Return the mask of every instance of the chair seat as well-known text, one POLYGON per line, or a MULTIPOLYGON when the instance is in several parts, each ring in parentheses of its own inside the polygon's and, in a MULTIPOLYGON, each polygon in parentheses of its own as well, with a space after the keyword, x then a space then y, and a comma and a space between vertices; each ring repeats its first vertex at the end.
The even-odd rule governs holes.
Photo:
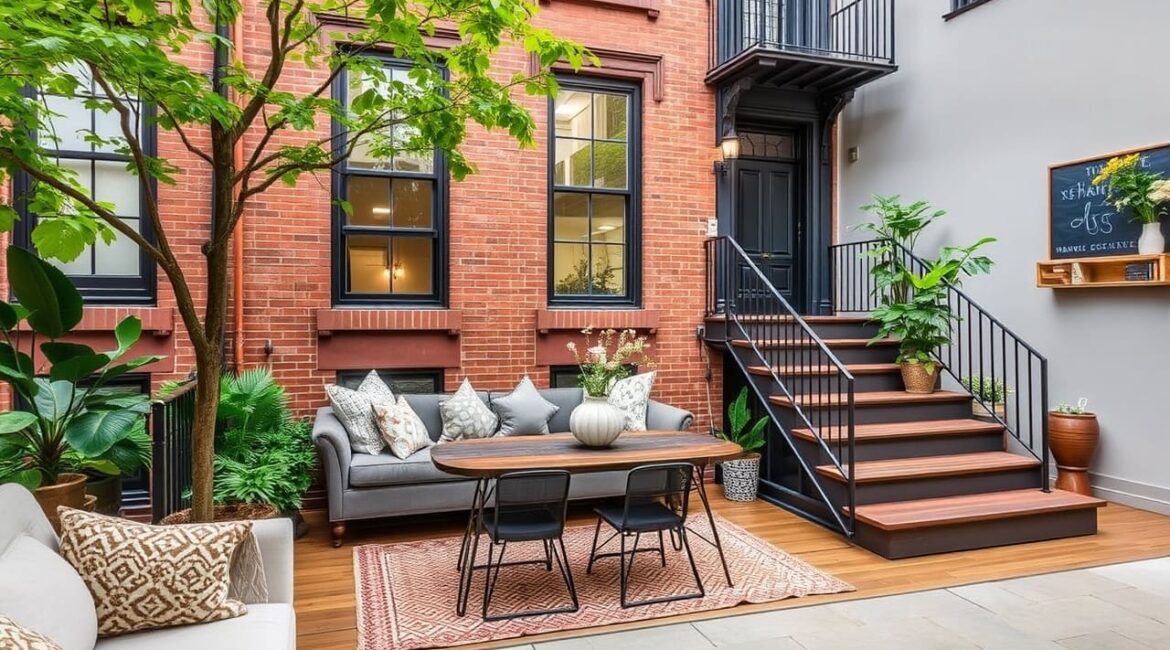
POLYGON ((628 513, 623 523, 624 509, 622 505, 604 506, 595 509, 596 514, 616 529, 636 532, 657 531, 678 527, 682 522, 682 517, 660 503, 630 504, 628 513))
POLYGON ((562 524, 554 514, 544 510, 535 510, 519 512, 509 512, 502 516, 499 522, 495 521, 495 511, 486 511, 485 516, 485 528, 493 541, 529 541, 549 539, 556 539, 561 534, 562 524))

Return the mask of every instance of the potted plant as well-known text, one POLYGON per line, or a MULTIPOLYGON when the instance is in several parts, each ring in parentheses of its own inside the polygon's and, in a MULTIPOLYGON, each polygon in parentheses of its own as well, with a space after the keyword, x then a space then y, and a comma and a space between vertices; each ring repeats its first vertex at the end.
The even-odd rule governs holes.
POLYGON ((728 431, 716 431, 716 437, 738 444, 745 452, 741 457, 721 463, 724 495, 729 500, 743 502, 753 501, 757 498, 760 463, 760 454, 758 450, 764 447, 766 442, 764 433, 769 421, 766 416, 761 417, 748 427, 751 417, 748 405, 748 390, 745 386, 739 393, 736 399, 728 405, 727 413, 728 431))
POLYGON ((1012 392, 1004 382, 993 377, 975 376, 961 378, 960 383, 978 399, 972 403, 973 416, 979 418, 993 419, 997 417, 1002 420, 1006 417, 1006 398, 1012 392))
POLYGON ((1087 409, 1087 398, 1080 398, 1075 405, 1060 404, 1048 413, 1049 445, 1057 465, 1058 472, 1055 488, 1086 495, 1092 495, 1091 486, 1088 475, 1088 470, 1098 445, 1100 433, 1097 415, 1087 409))
POLYGON ((129 316, 115 327, 116 349, 99 353, 85 345, 62 341, 82 319, 82 297, 61 271, 22 248, 9 247, 6 254, 9 282, 17 303, 0 302, 0 379, 7 383, 23 408, 0 414, 0 453, 5 477, 29 487, 54 526, 58 505, 80 508, 97 500, 86 496, 86 469, 112 475, 142 459, 142 441, 133 434, 149 408, 149 398, 108 387, 111 381, 162 357, 144 356, 120 362, 141 336, 141 322, 129 316), (37 351, 46 360, 39 369, 27 351, 37 351))
POLYGON ((595 343, 592 339, 592 330, 587 328, 581 331, 585 336, 585 353, 581 355, 576 344, 570 341, 567 346, 580 368, 579 383, 584 392, 583 401, 571 412, 569 425, 570 431, 581 444, 594 448, 603 448, 612 444, 626 428, 626 413, 609 402, 609 393, 614 383, 630 375, 630 365, 636 361, 646 364, 653 364, 646 356, 646 351, 650 346, 645 336, 637 336, 634 330, 629 329, 618 332, 611 328, 600 332, 595 343))
POLYGON ((1131 220, 1142 224, 1143 228, 1138 241, 1138 253, 1144 255, 1160 254, 1165 251, 1165 240, 1160 226, 1161 206, 1170 202, 1170 180, 1164 180, 1160 173, 1150 172, 1143 168, 1141 154, 1136 154, 1111 158, 1092 181, 1094 187, 1107 183, 1107 201, 1119 211, 1130 210, 1131 220))

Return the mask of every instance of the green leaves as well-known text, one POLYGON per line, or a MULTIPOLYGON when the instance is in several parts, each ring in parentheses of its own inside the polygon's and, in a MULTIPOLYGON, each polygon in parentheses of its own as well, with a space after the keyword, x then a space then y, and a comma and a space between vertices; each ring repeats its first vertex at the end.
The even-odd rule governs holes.
POLYGON ((18 411, 10 411, 8 412, 0 413, 0 435, 20 432, 32 426, 36 423, 37 419, 35 414, 18 411))
POLYGON ((91 457, 96 457, 104 453, 126 436, 141 416, 129 410, 104 410, 102 411, 89 411, 72 420, 65 429, 65 437, 69 444, 81 454, 91 457))
POLYGON ((51 339, 59 338, 79 323, 82 315, 82 297, 65 275, 59 270, 30 252, 15 246, 9 246, 7 253, 7 267, 12 291, 20 305, 28 311, 27 320, 33 330, 51 339))
POLYGON ((761 417, 752 425, 751 429, 745 431, 752 415, 748 406, 748 390, 745 386, 729 405, 727 411, 729 428, 729 432, 720 432, 719 436, 724 439, 740 445, 746 453, 758 450, 766 445, 765 431, 769 422, 768 416, 761 417))

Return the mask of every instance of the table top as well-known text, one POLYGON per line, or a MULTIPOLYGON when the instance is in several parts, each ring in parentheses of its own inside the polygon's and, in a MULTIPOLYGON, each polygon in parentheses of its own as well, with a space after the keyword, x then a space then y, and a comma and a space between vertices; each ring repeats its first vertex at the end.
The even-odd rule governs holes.
POLYGON ((609 448, 595 449, 584 447, 570 433, 464 440, 432 447, 431 458, 436 467, 448 473, 471 477, 493 477, 507 472, 542 469, 563 469, 575 473, 621 470, 647 464, 677 462, 704 464, 733 459, 744 453, 739 445, 709 435, 675 431, 624 432, 609 448))

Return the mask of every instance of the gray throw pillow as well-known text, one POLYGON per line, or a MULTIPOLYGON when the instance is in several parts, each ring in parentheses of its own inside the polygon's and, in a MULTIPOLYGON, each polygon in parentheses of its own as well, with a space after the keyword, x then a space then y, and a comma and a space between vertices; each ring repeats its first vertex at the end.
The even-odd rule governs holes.
POLYGON ((352 450, 359 453, 378 454, 385 448, 385 442, 374 418, 373 406, 376 404, 395 405, 395 398, 389 387, 381 380, 376 371, 371 371, 363 380, 356 391, 337 385, 328 385, 326 391, 334 414, 344 427, 349 437, 352 450))
POLYGON ((497 417, 479 396, 466 377, 460 387, 452 397, 439 403, 439 408, 442 424, 442 432, 439 443, 444 443, 465 439, 488 438, 495 434, 498 421, 497 417))
POLYGON ((544 399, 534 385, 526 375, 509 395, 492 400, 491 406, 500 418, 500 436, 532 435, 549 434, 548 422, 561 408, 544 399))

